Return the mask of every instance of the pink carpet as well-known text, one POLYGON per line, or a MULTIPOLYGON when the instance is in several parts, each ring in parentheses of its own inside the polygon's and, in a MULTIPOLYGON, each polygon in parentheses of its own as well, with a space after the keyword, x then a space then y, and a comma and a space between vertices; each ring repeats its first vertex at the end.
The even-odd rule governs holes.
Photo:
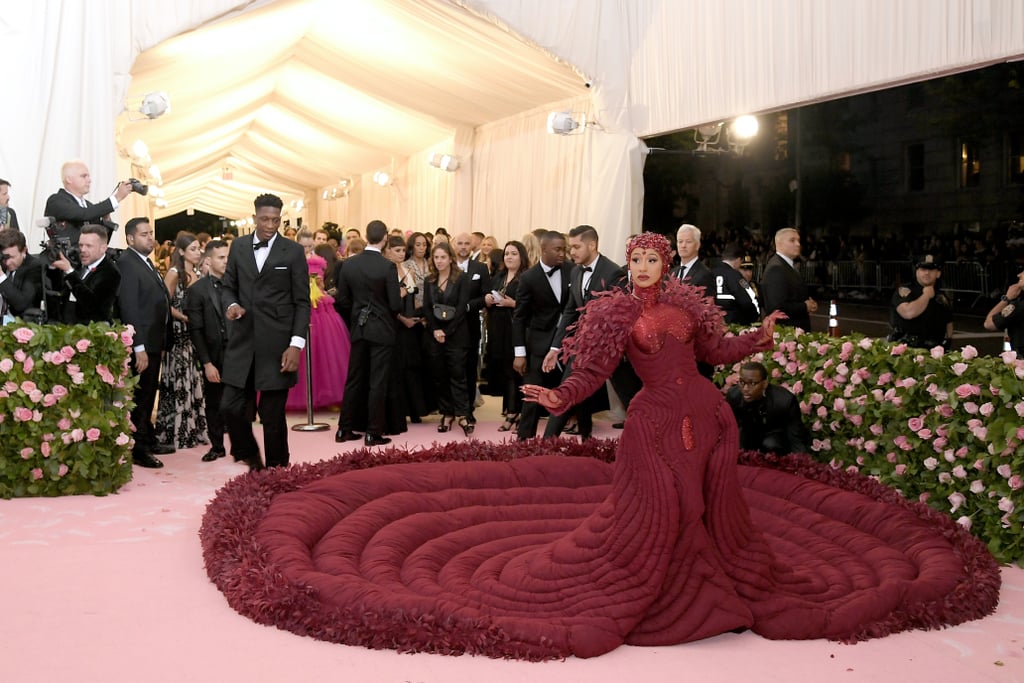
MULTIPOLYGON (((325 643, 256 624, 234 612, 206 577, 197 531, 206 504, 224 482, 246 470, 228 460, 200 463, 201 448, 166 456, 164 470, 135 469, 135 479, 114 496, 0 501, 0 611, 0 657, 5 681, 283 681, 318 680, 436 683, 524 681, 534 683, 586 681, 915 681, 1024 681, 1024 569, 1004 567, 1000 606, 993 616, 942 631, 914 631, 853 645, 822 641, 784 642, 766 640, 751 633, 729 634, 686 645, 655 648, 622 647, 600 658, 535 664, 465 656, 407 655, 325 643)), ((315 462, 362 444, 334 445, 332 431, 290 434, 293 462, 315 462)), ((417 446, 464 439, 461 433, 437 434, 435 418, 395 439, 395 446, 417 446)), ((494 399, 487 399, 474 439, 500 440, 494 399)), ((599 420, 594 435, 613 438, 618 432, 599 420)), ((333 424, 335 416, 325 413, 318 417, 333 424)))

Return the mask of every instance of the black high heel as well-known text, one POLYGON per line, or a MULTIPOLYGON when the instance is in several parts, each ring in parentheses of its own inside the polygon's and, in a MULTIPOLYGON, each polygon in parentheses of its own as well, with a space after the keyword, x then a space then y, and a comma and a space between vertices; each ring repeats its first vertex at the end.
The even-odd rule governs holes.
POLYGON ((465 436, 470 436, 473 432, 475 428, 475 424, 469 421, 468 417, 460 417, 458 423, 464 432, 465 436))
POLYGON ((449 431, 454 420, 454 416, 446 416, 442 415, 440 424, 438 426, 437 431, 443 433, 449 431))
POLYGON ((520 418, 519 414, 511 414, 506 416, 504 423, 498 428, 498 432, 507 432, 514 428, 518 423, 520 418))

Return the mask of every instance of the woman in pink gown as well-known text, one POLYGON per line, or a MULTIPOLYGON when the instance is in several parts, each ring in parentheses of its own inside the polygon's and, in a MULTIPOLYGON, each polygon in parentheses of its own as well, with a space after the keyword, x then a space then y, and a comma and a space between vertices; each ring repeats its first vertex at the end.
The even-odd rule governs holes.
MULTIPOLYGON (((310 278, 311 315, 309 340, 312 363, 313 386, 312 405, 315 410, 340 405, 344 392, 351 346, 347 328, 335 309, 332 297, 323 292, 323 280, 327 260, 311 252, 306 255, 310 278)), ((305 351, 300 357, 298 372, 298 382, 289 391, 285 409, 292 411, 306 410, 307 406, 305 351)))
POLYGON ((612 466, 594 457, 564 457, 607 448, 601 441, 580 445, 538 440, 504 445, 478 444, 471 462, 453 461, 446 446, 409 454, 357 452, 304 474, 248 475, 212 503, 201 529, 208 571, 234 607, 257 620, 323 639, 378 648, 533 659, 600 656, 620 645, 673 645, 745 628, 776 639, 825 638, 855 640, 912 628, 935 628, 988 614, 998 601, 999 569, 983 545, 942 514, 909 502, 867 478, 833 471, 802 456, 754 466, 738 466, 738 429, 720 391, 697 371, 697 360, 727 364, 772 345, 777 312, 766 317, 762 329, 727 338, 720 312, 693 287, 662 276, 671 253, 664 237, 645 233, 630 241, 628 256, 632 285, 625 291, 603 293, 590 302, 563 348, 574 357, 574 373, 555 390, 526 384, 523 394, 558 414, 593 393, 626 353, 645 385, 631 403, 612 466))

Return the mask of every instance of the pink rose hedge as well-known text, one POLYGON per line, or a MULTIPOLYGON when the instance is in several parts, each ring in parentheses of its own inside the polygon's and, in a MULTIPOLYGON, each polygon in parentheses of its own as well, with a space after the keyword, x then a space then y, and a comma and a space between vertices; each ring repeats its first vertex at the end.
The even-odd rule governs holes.
POLYGON ((88 493, 102 495, 116 491, 131 478, 131 390, 136 381, 126 370, 131 333, 123 328, 100 324, 88 326, 28 325, 16 323, 0 328, 0 472, 0 497, 47 496, 88 493))
MULTIPOLYGON (((920 349, 855 335, 834 339, 821 334, 805 334, 797 338, 788 330, 776 334, 776 349, 753 357, 765 364, 774 381, 796 393, 812 437, 812 456, 836 468, 862 472, 901 491, 907 498, 924 500, 987 542, 993 554, 1003 562, 1024 563, 1024 361, 1011 352, 991 357, 980 356, 972 346, 945 354, 942 348, 920 349)), ((716 379, 730 387, 737 379, 738 365, 721 371, 716 379)))

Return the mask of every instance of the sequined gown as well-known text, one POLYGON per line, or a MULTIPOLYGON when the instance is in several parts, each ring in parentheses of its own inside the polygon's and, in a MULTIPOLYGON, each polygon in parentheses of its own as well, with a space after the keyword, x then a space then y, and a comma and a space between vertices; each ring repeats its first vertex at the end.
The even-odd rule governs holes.
MULTIPOLYGON (((201 369, 189 333, 187 323, 173 319, 170 345, 164 354, 161 366, 159 385, 159 397, 155 427, 155 439, 158 443, 171 445, 181 450, 209 443, 207 427, 201 369)), ((170 305, 182 312, 187 290, 184 276, 179 275, 178 281, 170 305)))
POLYGON ((847 638, 879 623, 895 624, 894 611, 950 593, 963 566, 941 535, 924 537, 916 520, 854 493, 785 473, 737 466, 738 430, 721 392, 697 372, 697 359, 728 364, 770 344, 759 332, 725 338, 720 320, 688 285, 669 283, 666 291, 637 290, 641 298, 616 292, 593 300, 584 313, 573 375, 555 390, 564 408, 592 393, 609 375, 625 351, 644 384, 630 406, 609 480, 609 466, 583 458, 540 456, 504 462, 459 462, 389 465, 331 476, 275 499, 255 538, 284 578, 315 592, 325 614, 337 615, 342 626, 319 622, 320 629, 355 628, 343 641, 410 650, 463 651, 527 658, 600 655, 622 644, 663 645, 682 643, 746 627, 770 638, 847 638))

